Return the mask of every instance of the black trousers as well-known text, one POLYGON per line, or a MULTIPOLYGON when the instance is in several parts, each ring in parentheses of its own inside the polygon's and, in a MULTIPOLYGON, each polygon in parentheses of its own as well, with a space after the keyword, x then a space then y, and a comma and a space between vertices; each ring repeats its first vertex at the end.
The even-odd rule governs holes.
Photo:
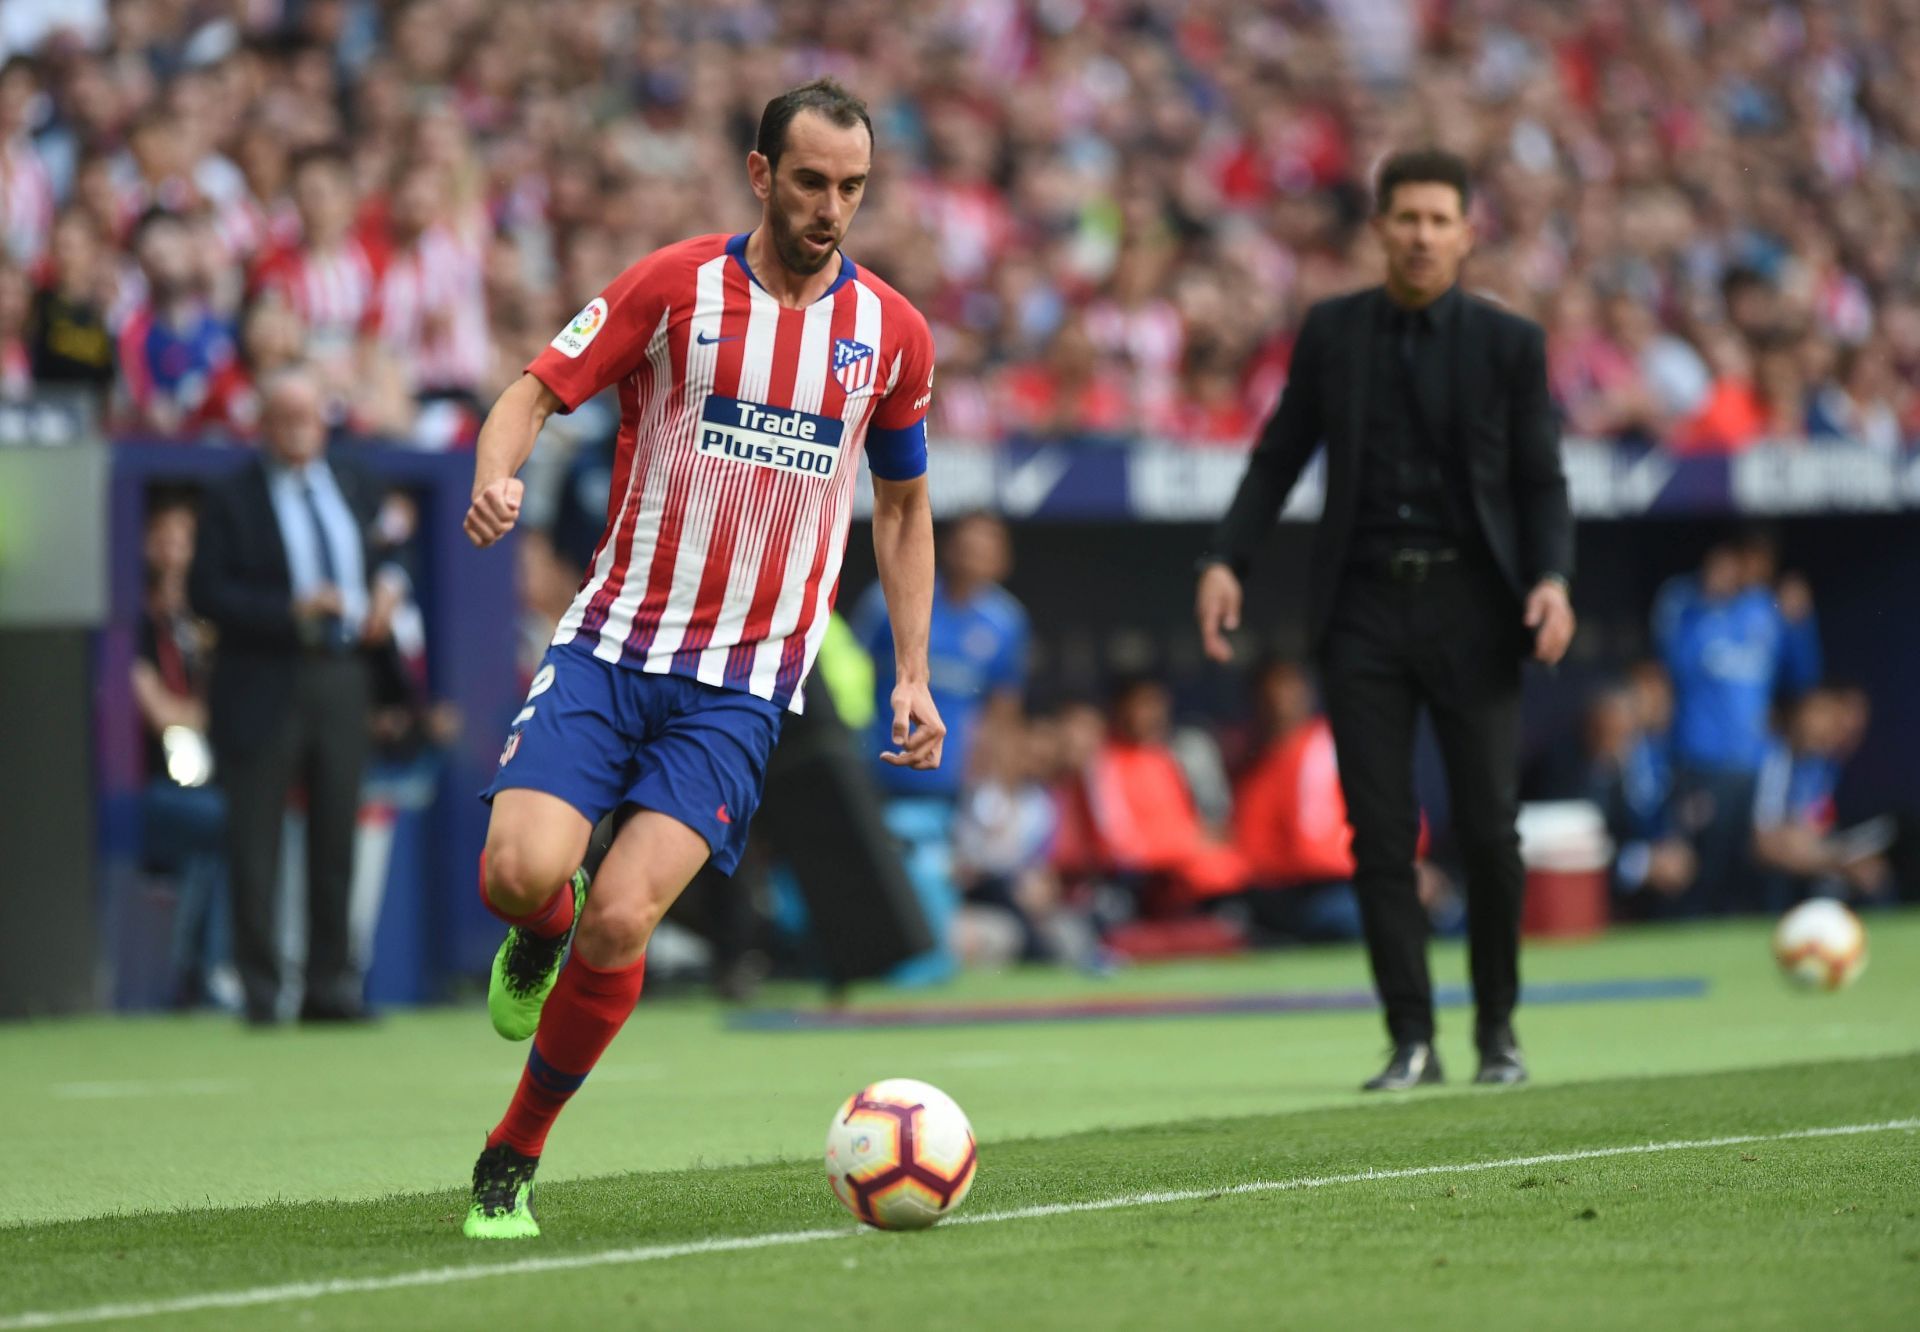
POLYGON ((351 962, 349 927, 351 877, 362 776, 369 750, 370 689, 366 665, 357 655, 303 656, 289 662, 293 683, 291 706, 272 731, 241 752, 216 755, 227 796, 234 957, 250 1020, 271 1020, 284 982, 279 943, 279 877, 283 818, 290 794, 297 787, 305 789, 307 808, 307 955, 304 971, 303 1008, 348 1010, 361 1005, 363 981, 351 962))
POLYGON ((1416 893, 1415 863, 1419 821, 1413 781, 1413 753, 1419 708, 1427 708, 1441 749, 1451 797, 1452 822, 1466 874, 1471 970, 1481 1042, 1508 1024, 1518 996, 1519 923, 1524 877, 1516 830, 1521 647, 1520 607, 1487 558, 1432 565, 1421 583, 1395 581, 1382 572, 1356 568, 1344 576, 1321 655, 1322 683, 1353 835, 1355 885, 1376 985, 1394 1041, 1431 1040, 1435 1026, 1427 955, 1428 919, 1416 893))

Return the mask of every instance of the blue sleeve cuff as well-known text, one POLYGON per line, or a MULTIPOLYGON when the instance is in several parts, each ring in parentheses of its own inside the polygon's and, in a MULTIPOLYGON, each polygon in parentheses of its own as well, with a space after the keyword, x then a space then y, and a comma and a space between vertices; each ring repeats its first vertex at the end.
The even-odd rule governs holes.
POLYGON ((926 429, 924 419, 910 426, 898 429, 871 428, 865 445, 870 471, 879 478, 891 481, 906 481, 924 475, 927 469, 926 429))

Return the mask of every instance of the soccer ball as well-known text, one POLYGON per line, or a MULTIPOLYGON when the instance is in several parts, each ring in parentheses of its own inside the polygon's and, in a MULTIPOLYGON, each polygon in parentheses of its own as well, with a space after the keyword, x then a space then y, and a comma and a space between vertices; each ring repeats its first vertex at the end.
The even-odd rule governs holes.
POLYGON ((1773 949, 1777 963, 1789 979, 1802 987, 1837 990, 1851 983, 1866 966, 1867 954, 1864 929, 1855 914, 1839 902, 1828 899, 1812 899, 1793 908, 1782 917, 1774 932, 1773 949))
POLYGON ((877 1082, 852 1095, 837 1111, 829 1127, 825 1155, 828 1178, 836 1197, 862 1222, 880 1229, 923 1229, 958 1207, 970 1189, 977 1168, 977 1149, 968 1119, 951 1097, 925 1082, 897 1077, 877 1082))

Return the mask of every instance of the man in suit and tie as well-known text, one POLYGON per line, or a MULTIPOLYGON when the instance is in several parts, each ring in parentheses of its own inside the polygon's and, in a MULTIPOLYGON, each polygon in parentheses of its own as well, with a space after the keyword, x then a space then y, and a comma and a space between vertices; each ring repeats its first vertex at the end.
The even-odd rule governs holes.
POLYGON ((1573 530, 1546 379, 1544 336, 1540 326, 1456 289, 1457 274, 1473 243, 1467 163, 1449 152, 1426 150, 1397 153, 1381 169, 1373 227, 1387 257, 1386 284, 1314 305, 1299 332, 1285 394, 1252 452, 1246 474, 1200 568, 1196 610, 1206 652, 1224 662, 1242 611, 1242 577, 1312 452, 1327 447, 1325 506, 1311 546, 1309 631, 1317 651, 1353 837, 1356 894, 1394 1053, 1367 1090, 1398 1090, 1441 1081, 1426 953, 1427 922, 1417 894, 1414 863, 1419 824, 1411 771, 1418 708, 1426 706, 1439 742, 1452 798, 1452 824, 1467 875, 1471 969, 1477 1008, 1478 1082, 1511 1085, 1527 1076, 1513 1032, 1523 874, 1516 829, 1521 657, 1557 663, 1575 631, 1568 591, 1573 561, 1573 530))
POLYGON ((353 1021, 364 1018, 363 983, 348 949, 350 885, 361 777, 369 746, 370 686, 363 648, 385 640, 401 588, 374 573, 368 540, 377 496, 355 468, 328 455, 321 390, 310 372, 296 368, 280 372, 263 387, 260 456, 211 490, 205 500, 188 590, 193 605, 218 631, 209 698, 209 736, 229 803, 229 851, 236 957, 249 1023, 273 1023, 282 987, 277 911, 282 819, 292 790, 304 789, 307 815, 308 948, 300 1015, 303 1021, 353 1021))

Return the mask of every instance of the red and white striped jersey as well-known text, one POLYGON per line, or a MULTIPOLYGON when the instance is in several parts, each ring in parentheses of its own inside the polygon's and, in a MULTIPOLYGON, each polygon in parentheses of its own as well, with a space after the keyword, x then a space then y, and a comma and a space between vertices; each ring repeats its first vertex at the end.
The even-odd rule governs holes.
POLYGON ((18 265, 25 266, 38 262, 48 245, 55 211, 55 198, 51 175, 24 133, 10 141, 0 141, 0 259, 9 258, 18 265))
POLYGON ((331 251, 324 253, 293 245, 264 257, 252 279, 256 291, 278 291, 307 324, 307 354, 319 360, 347 359, 360 337, 376 333, 379 326, 379 293, 381 266, 376 255, 359 238, 350 235, 331 251))
POLYGON ((484 242, 478 229, 464 233, 446 225, 428 227, 412 244, 391 252, 377 288, 381 341, 400 356, 418 390, 477 390, 486 376, 491 353, 484 286, 484 242))
POLYGON ((861 450, 877 476, 903 481, 925 470, 924 418, 931 398, 934 347, 925 319, 895 290, 843 257, 834 286, 805 309, 785 309, 753 278, 745 259, 746 236, 710 235, 667 247, 634 264, 582 311, 527 368, 572 409, 608 385, 617 385, 622 413, 605 529, 578 594, 556 630, 554 644, 583 641, 600 659, 752 693, 800 712, 801 689, 825 630, 842 562, 861 450))

